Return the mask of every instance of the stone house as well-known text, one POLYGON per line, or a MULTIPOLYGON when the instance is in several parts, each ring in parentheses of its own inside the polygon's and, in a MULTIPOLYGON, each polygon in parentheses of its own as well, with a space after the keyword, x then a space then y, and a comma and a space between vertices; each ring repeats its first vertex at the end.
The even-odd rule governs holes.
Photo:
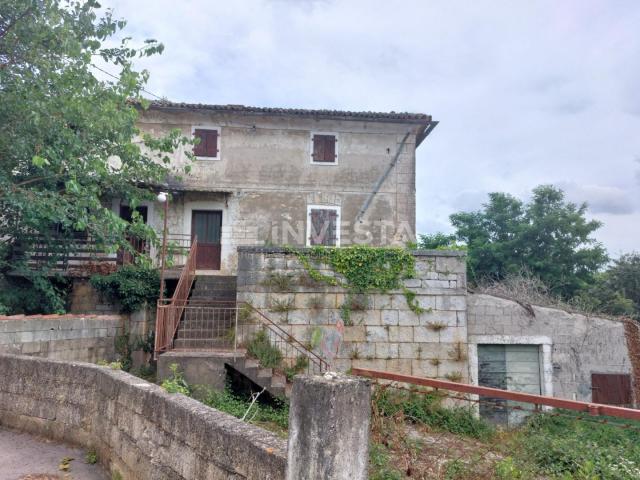
MULTIPOLYGON (((189 175, 170 181, 166 188, 171 193, 168 214, 169 241, 184 247, 195 234, 198 238, 198 270, 202 273, 234 275, 237 269, 237 247, 259 245, 346 245, 357 243, 376 245, 401 245, 415 237, 415 172, 416 150, 438 122, 426 114, 360 112, 249 107, 238 105, 217 105, 153 102, 148 110, 141 111, 139 125, 142 132, 159 136, 177 128, 186 136, 199 137, 200 143, 192 148, 195 156, 189 175)), ((162 230, 161 204, 148 203, 141 206, 143 217, 158 231, 162 230)), ((183 148, 173 154, 172 164, 178 168, 190 162, 183 148)), ((130 215, 127 207, 115 200, 112 208, 124 217, 130 215)))

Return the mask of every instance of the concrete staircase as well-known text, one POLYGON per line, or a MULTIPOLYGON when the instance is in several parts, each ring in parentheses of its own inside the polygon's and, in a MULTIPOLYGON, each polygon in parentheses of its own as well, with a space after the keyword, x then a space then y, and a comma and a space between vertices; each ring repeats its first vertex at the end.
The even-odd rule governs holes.
POLYGON ((231 308, 235 307, 236 295, 236 276, 197 276, 189 300, 189 304, 186 308, 174 341, 174 349, 182 350, 189 349, 227 349, 233 347, 233 337, 230 330, 234 326, 235 314, 231 308), (189 308, 190 304, 194 306, 199 302, 215 302, 211 308, 189 308))
POLYGON ((227 363, 227 365, 243 375, 259 386, 265 388, 272 396, 279 397, 289 397, 292 388, 291 384, 287 382, 286 378, 283 374, 276 372, 271 368, 263 368, 256 359, 246 357, 246 354, 241 357, 238 357, 234 363, 227 363))
MULTIPOLYGON (((233 331, 235 323, 236 293, 236 276, 197 276, 188 303, 174 341, 174 349, 171 353, 172 358, 183 356, 186 368, 204 371, 198 365, 207 365, 207 369, 217 362, 222 362, 259 386, 266 389, 272 396, 278 397, 289 396, 291 387, 283 374, 275 372, 270 368, 263 368, 256 359, 248 358, 244 350, 238 350, 233 357, 229 358, 233 351, 233 331)), ((206 378, 200 378, 197 383, 207 384, 206 378)))
POLYGON ((237 289, 236 276, 197 276, 192 291, 190 299, 196 301, 225 302, 236 302, 237 289))

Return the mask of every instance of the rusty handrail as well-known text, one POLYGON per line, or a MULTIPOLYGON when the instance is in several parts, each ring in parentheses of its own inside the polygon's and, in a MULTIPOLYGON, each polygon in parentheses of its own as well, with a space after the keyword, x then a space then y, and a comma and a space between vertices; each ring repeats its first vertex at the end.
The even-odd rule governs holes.
POLYGON ((195 277, 197 249, 197 238, 194 237, 190 248, 189 253, 173 295, 169 303, 165 305, 158 301, 156 312, 156 327, 154 356, 157 360, 158 353, 166 350, 170 347, 177 332, 182 314, 187 303, 189 294, 195 277))
POLYGON ((328 370, 329 364, 328 362, 308 348, 287 332, 248 302, 238 302, 248 307, 259 315, 263 321, 262 323, 266 325, 273 333, 290 344, 299 352, 303 353, 313 363, 318 366, 320 373, 328 370))
POLYGON ((509 400, 577 411, 596 416, 602 415, 633 420, 640 420, 640 410, 609 405, 563 399, 555 397, 546 396, 472 385, 449 381, 406 375, 389 372, 357 368, 352 368, 352 374, 372 378, 381 379, 404 383, 443 389, 459 392, 509 400))

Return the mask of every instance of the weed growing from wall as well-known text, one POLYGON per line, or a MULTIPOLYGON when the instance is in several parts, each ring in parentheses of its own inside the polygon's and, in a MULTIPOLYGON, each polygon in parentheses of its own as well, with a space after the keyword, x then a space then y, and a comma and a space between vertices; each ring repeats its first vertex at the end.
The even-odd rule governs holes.
POLYGON ((405 249, 394 247, 373 247, 360 245, 342 248, 316 246, 305 250, 291 249, 290 253, 295 254, 298 259, 307 272, 309 277, 316 282, 331 286, 339 286, 348 290, 347 299, 341 308, 343 319, 346 325, 350 325, 350 313, 353 309, 351 303, 353 296, 369 293, 384 293, 390 290, 402 289, 409 308, 418 315, 426 311, 417 302, 415 293, 403 286, 402 280, 415 277, 415 259, 411 253, 405 249), (321 272, 316 266, 320 264, 325 265, 338 275, 328 275, 321 272))

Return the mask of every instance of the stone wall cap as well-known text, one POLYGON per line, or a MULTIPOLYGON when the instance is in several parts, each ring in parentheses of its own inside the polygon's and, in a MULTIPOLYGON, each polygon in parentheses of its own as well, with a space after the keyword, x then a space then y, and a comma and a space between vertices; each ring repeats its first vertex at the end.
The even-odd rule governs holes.
POLYGON ((28 315, 20 314, 18 315, 0 315, 0 321, 4 321, 19 320, 23 321, 36 320, 80 320, 84 319, 109 320, 120 320, 124 317, 120 315, 108 315, 92 314, 88 315, 78 314, 42 314, 28 315))
MULTIPOLYGON (((311 252, 313 249, 306 247, 289 247, 267 246, 238 246, 237 249, 238 253, 253 253, 276 254, 289 254, 294 251, 307 252, 311 252)), ((438 250, 434 249, 430 250, 412 250, 411 253, 415 256, 428 256, 451 257, 462 257, 466 256, 466 251, 456 250, 438 250)))
POLYGON ((468 253, 464 250, 451 250, 429 249, 420 249, 418 250, 412 250, 412 254, 415 256, 429 256, 452 257, 465 257, 468 253))

